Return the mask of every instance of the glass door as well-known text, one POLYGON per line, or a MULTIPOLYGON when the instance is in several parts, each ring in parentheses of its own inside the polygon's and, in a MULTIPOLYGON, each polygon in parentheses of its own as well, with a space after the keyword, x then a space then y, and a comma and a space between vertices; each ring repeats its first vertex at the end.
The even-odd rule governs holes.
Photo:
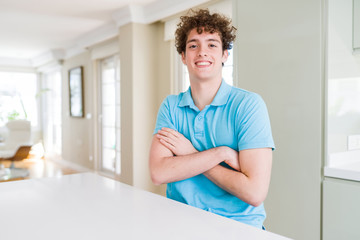
POLYGON ((121 174, 121 159, 120 124, 120 62, 118 56, 113 56, 100 61, 100 91, 99 128, 100 143, 99 170, 104 173, 115 177, 121 174))

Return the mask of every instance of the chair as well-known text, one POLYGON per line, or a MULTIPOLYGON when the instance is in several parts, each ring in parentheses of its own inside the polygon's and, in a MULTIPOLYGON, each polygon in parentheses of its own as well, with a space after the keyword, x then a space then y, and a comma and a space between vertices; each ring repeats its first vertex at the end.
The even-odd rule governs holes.
POLYGON ((13 120, 8 122, 5 126, 7 131, 4 137, 5 139, 4 143, 0 143, 0 158, 12 157, 20 146, 30 146, 31 140, 31 126, 30 121, 24 120, 13 120))
POLYGON ((14 161, 20 161, 27 158, 29 155, 31 148, 31 146, 20 146, 17 150, 13 156, 5 158, 0 158, 0 160, 8 160, 12 161, 10 168, 14 168, 14 161))
POLYGON ((7 132, 4 143, 0 143, 0 160, 8 160, 12 161, 10 168, 6 169, 2 166, 0 166, 0 180, 6 180, 14 178, 21 178, 25 177, 29 175, 29 170, 20 168, 15 168, 14 161, 20 161, 28 157, 29 153, 31 149, 31 125, 29 121, 25 120, 14 120, 10 121, 6 124, 7 132))

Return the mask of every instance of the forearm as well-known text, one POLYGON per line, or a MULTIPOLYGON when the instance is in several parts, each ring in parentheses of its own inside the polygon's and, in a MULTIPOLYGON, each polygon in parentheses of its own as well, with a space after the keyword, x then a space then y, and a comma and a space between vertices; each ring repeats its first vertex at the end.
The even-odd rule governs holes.
POLYGON ((150 156, 150 167, 152 180, 156 184, 168 183, 185 179, 204 173, 207 178, 226 191, 244 201, 255 206, 259 205, 265 200, 268 190, 270 180, 272 160, 272 152, 271 148, 248 149, 237 152, 237 151, 225 146, 211 149, 199 153, 192 145, 190 141, 181 134, 172 129, 162 128, 153 139, 150 156), (232 170, 218 165, 223 161, 233 168, 232 170))
POLYGON ((254 206, 259 206, 265 199, 267 195, 268 189, 268 183, 270 179, 265 180, 261 178, 248 176, 244 173, 232 170, 219 165, 203 173, 205 176, 219 187, 238 198, 247 203, 254 206))
POLYGON ((217 165, 224 160, 225 150, 223 147, 218 147, 201 152, 180 156, 175 156, 163 157, 157 161, 153 161, 153 164, 150 163, 150 167, 151 175, 152 179, 155 184, 161 184, 183 180, 201 174, 217 165))

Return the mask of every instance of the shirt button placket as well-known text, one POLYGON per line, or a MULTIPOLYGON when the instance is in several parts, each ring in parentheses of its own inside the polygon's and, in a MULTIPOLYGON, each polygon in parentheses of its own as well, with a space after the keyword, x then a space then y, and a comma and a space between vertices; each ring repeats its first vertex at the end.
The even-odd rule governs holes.
POLYGON ((204 118, 203 114, 200 114, 196 117, 195 122, 195 127, 194 125, 195 132, 195 136, 198 137, 203 137, 204 131, 204 125, 203 120, 204 122, 204 118))

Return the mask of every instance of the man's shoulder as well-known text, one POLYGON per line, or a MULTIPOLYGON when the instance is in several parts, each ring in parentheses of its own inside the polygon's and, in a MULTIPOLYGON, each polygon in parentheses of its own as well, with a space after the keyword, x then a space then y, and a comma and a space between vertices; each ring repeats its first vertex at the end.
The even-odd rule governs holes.
POLYGON ((252 92, 251 91, 236 87, 233 86, 230 95, 230 100, 233 101, 245 103, 246 102, 255 102, 262 101, 262 99, 260 95, 258 93, 252 92))
POLYGON ((172 104, 178 104, 180 101, 182 97, 183 93, 184 94, 182 91, 182 93, 175 95, 176 94, 169 95, 165 98, 163 102, 165 103, 172 104))
POLYGON ((174 111, 179 105, 183 97, 184 93, 182 91, 182 93, 175 95, 169 95, 163 100, 162 104, 162 108, 164 108, 164 107, 170 111, 174 111))

